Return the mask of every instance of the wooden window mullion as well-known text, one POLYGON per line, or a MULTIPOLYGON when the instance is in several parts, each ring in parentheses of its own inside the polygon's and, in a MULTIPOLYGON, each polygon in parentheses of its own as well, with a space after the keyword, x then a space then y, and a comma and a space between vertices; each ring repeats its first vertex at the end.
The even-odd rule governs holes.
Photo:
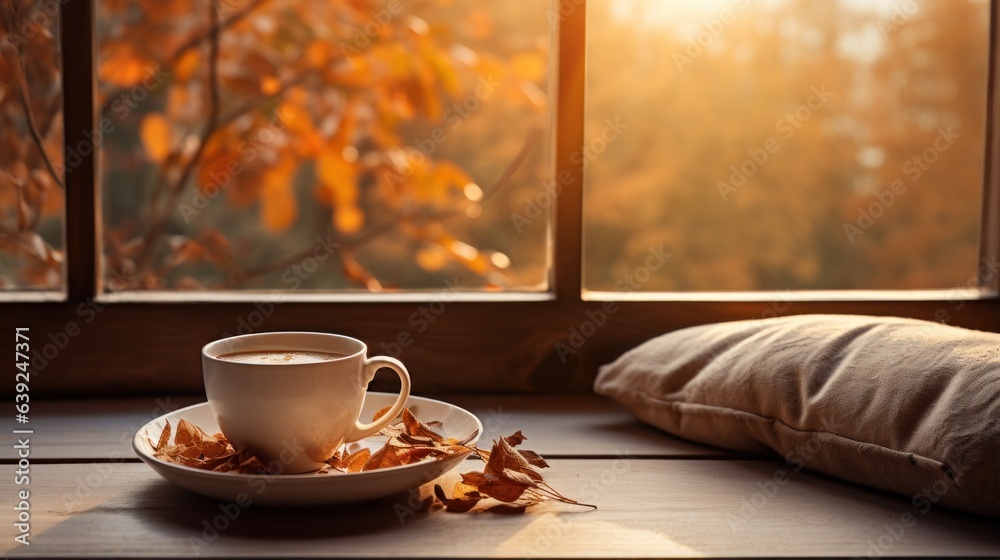
POLYGON ((82 301, 96 294, 97 278, 97 266, 96 241, 98 213, 95 166, 96 155, 100 147, 93 132, 95 127, 93 63, 94 59, 94 0, 79 0, 70 2, 61 2, 61 40, 65 143, 80 159, 64 162, 65 175, 66 257, 65 275, 69 302, 82 301))
MULTIPOLYGON (((550 277, 554 279, 554 293, 566 306, 581 300, 582 277, 583 171, 581 166, 572 163, 573 154, 582 148, 584 136, 585 45, 586 4, 581 0, 575 2, 552 2, 549 8, 549 22, 558 22, 558 91, 556 113, 556 142, 555 165, 552 187, 547 194, 555 199, 553 266, 550 277)), ((544 198, 546 194, 540 189, 538 195, 544 198)))
POLYGON ((980 249, 979 277, 980 287, 996 292, 1000 290, 1000 273, 989 266, 1000 260, 1000 98, 998 62, 1000 62, 1000 36, 998 32, 1000 21, 1000 3, 994 0, 991 4, 990 27, 990 46, 988 70, 987 109, 987 119, 984 160, 985 164, 980 249))

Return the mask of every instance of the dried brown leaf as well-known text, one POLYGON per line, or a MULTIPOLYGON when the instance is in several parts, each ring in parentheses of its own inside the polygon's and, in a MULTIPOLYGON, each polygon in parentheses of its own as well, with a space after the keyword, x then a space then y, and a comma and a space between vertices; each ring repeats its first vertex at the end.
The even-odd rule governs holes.
POLYGON ((229 445, 213 439, 205 441, 200 447, 201 454, 206 458, 215 458, 231 452, 231 448, 229 445))
POLYGON ((213 471, 220 472, 230 472, 238 469, 239 465, 239 457, 237 453, 233 455, 212 469, 213 471))
POLYGON ((441 455, 437 448, 430 447, 411 447, 407 448, 396 448, 395 453, 401 464, 410 464, 418 462, 431 455, 441 455))
POLYGON ((478 447, 474 447, 473 452, 477 454, 477 455, 484 463, 488 463, 491 457, 491 452, 487 450, 478 447))
POLYGON ((371 451, 365 447, 349 455, 342 461, 347 472, 361 472, 372 456, 371 451))
POLYGON ((398 466, 402 464, 397 453, 397 449, 387 444, 374 453, 363 466, 362 471, 366 471, 383 468, 398 466))
POLYGON ((169 421, 166 421, 165 425, 158 439, 158 443, 152 446, 154 451, 158 451, 166 446, 169 440, 171 433, 171 425, 169 421))
POLYGON ((487 484, 487 481, 485 473, 474 471, 460 474, 462 481, 465 485, 477 488, 480 486, 487 484))
POLYGON ((529 476, 523 473, 509 469, 504 469, 500 478, 507 481, 530 487, 535 486, 536 482, 529 476))
POLYGON ((487 496, 494 498, 503 502, 513 502, 522 496, 527 489, 533 486, 533 483, 522 483, 507 477, 497 476, 487 473, 486 478, 486 483, 478 486, 478 491, 487 496))
POLYGON ((200 448, 193 446, 185 446, 178 456, 191 459, 198 459, 202 454, 200 448))
POLYGON ((326 462, 333 467, 338 469, 343 470, 343 461, 348 454, 341 448, 335 451, 333 455, 329 458, 328 458, 326 462))
MULTIPOLYGON (((527 439, 520 431, 495 441, 490 451, 467 445, 476 436, 475 432, 463 441, 444 437, 430 428, 431 423, 423 423, 406 407, 401 420, 383 429, 389 440, 374 453, 356 443, 339 448, 316 474, 324 475, 333 470, 343 472, 360 472, 415 463, 430 457, 439 459, 473 451, 485 462, 484 471, 462 473, 450 499, 440 486, 435 486, 435 495, 450 512, 467 512, 483 501, 488 499, 502 502, 488 506, 485 511, 508 514, 523 513, 527 507, 552 499, 572 504, 584 505, 563 496, 544 482, 539 469, 550 466, 540 455, 532 451, 514 449, 527 439)), ((178 422, 173 445, 169 444, 171 428, 169 422, 164 428, 157 443, 150 442, 155 456, 165 461, 201 469, 244 474, 266 474, 269 469, 248 449, 236 452, 221 433, 207 435, 200 427, 182 419, 178 422)), ((388 410, 387 406, 376 413, 374 420, 384 416, 388 410)))
POLYGON ((504 438, 512 447, 516 447, 522 443, 527 439, 519 429, 518 431, 511 435, 504 438))
POLYGON ((515 449, 503 438, 495 442, 491 452, 490 457, 484 469, 485 472, 500 477, 505 469, 523 473, 527 475, 534 481, 539 482, 544 479, 536 467, 532 465, 528 459, 515 449))
POLYGON ((436 441, 429 437, 412 435, 405 432, 389 440, 391 441, 395 440, 397 442, 395 445, 400 447, 409 446, 426 446, 431 447, 435 446, 436 441))
POLYGON ((201 443, 206 435, 201 429, 186 420, 182 419, 178 422, 177 431, 173 442, 178 445, 188 445, 201 443))
POLYGON ((536 467, 543 468, 548 468, 549 464, 542 458, 542 456, 535 452, 530 450, 525 450, 521 449, 523 450, 519 450, 520 454, 532 465, 536 467))
POLYGON ((434 431, 428 426, 422 422, 413 415, 409 408, 404 408, 402 416, 407 435, 423 438, 428 438, 435 442, 440 442, 444 440, 444 437, 434 431))
POLYGON ((187 447, 180 445, 171 445, 166 447, 161 448, 155 455, 168 457, 177 456, 181 454, 187 447))
POLYGON ((230 459, 237 456, 234 452, 233 454, 209 459, 202 459, 185 455, 179 455, 168 458, 169 461, 191 467, 208 470, 211 470, 220 465, 224 464, 230 459))
POLYGON ((458 481, 455 485, 452 495, 454 499, 470 499, 474 498, 481 499, 483 498, 482 494, 478 491, 478 486, 468 484, 463 481, 458 481))
POLYGON ((240 452, 238 457, 239 463, 236 471, 241 474, 265 474, 269 472, 268 468, 255 456, 253 455, 252 450, 248 449, 240 452))
POLYGON ((446 507, 446 511, 458 513, 466 512, 472 509, 481 499, 477 497, 462 499, 448 498, 440 485, 435 485, 434 489, 435 495, 446 507))
POLYGON ((383 428, 376 434, 382 436, 393 437, 398 436, 405 433, 405 429, 401 423, 397 423, 399 424, 388 425, 383 428))

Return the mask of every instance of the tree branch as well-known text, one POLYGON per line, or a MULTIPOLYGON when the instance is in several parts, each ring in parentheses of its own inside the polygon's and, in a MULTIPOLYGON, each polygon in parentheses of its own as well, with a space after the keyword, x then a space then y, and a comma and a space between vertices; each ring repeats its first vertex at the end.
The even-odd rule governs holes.
POLYGON ((38 128, 30 102, 30 95, 21 58, 17 48, 8 43, 0 46, 0 50, 7 53, 12 59, 12 66, 17 84, 19 99, 23 109, 30 134, 40 157, 54 182, 61 188, 65 189, 64 183, 44 147, 44 139, 38 128))
MULTIPOLYGON (((462 210, 452 208, 446 211, 428 214, 418 211, 401 213, 392 218, 374 226, 351 239, 342 241, 338 247, 342 251, 353 251, 396 229, 400 224, 419 218, 440 222, 463 214, 462 210)), ((507 186, 513 176, 520 168, 537 145, 541 137, 541 128, 531 130, 521 149, 505 170, 485 194, 480 202, 484 203, 507 186)), ((310 246, 280 259, 244 270, 243 275, 248 279, 286 268, 312 255, 315 247, 310 246)))
MULTIPOLYGON (((220 22, 215 30, 210 29, 204 32, 192 36, 167 57, 163 64, 167 67, 171 67, 186 53, 199 45, 207 39, 212 39, 218 32, 234 25, 245 18, 262 5, 271 0, 251 0, 247 6, 229 18, 220 22)), ((113 101, 136 86, 141 86, 141 81, 130 86, 116 89, 108 94, 100 109, 100 116, 108 112, 113 101)), ((211 4, 213 8, 217 8, 217 2, 213 1, 211 4)), ((216 13, 212 20, 219 21, 216 13)))
POLYGON ((232 123, 242 116, 268 102, 281 97, 292 88, 301 84, 318 72, 314 69, 307 69, 284 83, 273 93, 260 95, 226 112, 219 117, 218 126, 222 127, 232 123))
MULTIPOLYGON (((442 221, 465 214, 461 209, 452 208, 448 210, 426 214, 419 211, 410 212, 398 215, 392 219, 375 226, 353 238, 344 242, 342 248, 349 249, 355 249, 366 244, 374 239, 392 231, 402 223, 419 218, 436 222, 442 221)), ((491 197, 503 189, 537 145, 541 135, 541 130, 536 128, 531 130, 521 149, 502 174, 486 192, 479 203, 484 203, 491 197)))
POLYGON ((210 38, 209 49, 208 81, 209 111, 205 127, 201 135, 199 144, 195 152, 187 162, 178 178, 171 187, 170 197, 151 226, 143 240, 142 249, 136 263, 138 270, 143 271, 149 266, 155 248, 187 182, 201 158, 208 142, 217 130, 220 106, 220 92, 218 74, 219 37, 221 30, 217 9, 217 0, 213 0, 209 7, 211 26, 208 34, 210 38))
MULTIPOLYGON (((218 116, 215 124, 216 132, 220 129, 224 128, 235 121, 263 104, 280 97, 293 87, 302 83, 314 73, 307 71, 284 83, 274 93, 261 95, 218 116)), ((158 201, 163 190, 166 186, 166 173, 162 173, 150 195, 150 215, 155 214, 158 201)), ((181 156, 180 148, 175 148, 168 155, 161 165, 165 168, 172 167, 181 156)), ((173 204, 176 205, 176 197, 173 204)), ((168 203, 168 207, 172 204, 168 203)))

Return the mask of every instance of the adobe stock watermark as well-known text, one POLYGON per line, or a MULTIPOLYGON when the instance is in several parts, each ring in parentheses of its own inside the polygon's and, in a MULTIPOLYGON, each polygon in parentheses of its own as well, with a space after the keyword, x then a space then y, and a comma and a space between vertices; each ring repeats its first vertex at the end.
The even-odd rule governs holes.
MULTIPOLYGON (((771 156, 779 152, 781 145, 778 139, 772 136, 765 139, 759 147, 747 148, 746 153, 748 157, 740 163, 731 165, 729 183, 717 180, 716 187, 723 201, 728 202, 730 196, 745 186, 750 178, 769 162, 771 156)), ((834 94, 823 85, 818 86, 812 86, 806 102, 777 120, 773 129, 786 141, 792 138, 795 134, 807 121, 811 119, 815 112, 822 108, 834 94)))
MULTIPOLYGON (((615 301, 605 301, 597 311, 586 311, 584 320, 578 325, 569 328, 567 340, 556 342, 555 349, 563 365, 585 344, 587 340, 595 335, 620 308, 615 301)), ((620 292, 637 290, 651 278, 654 272, 658 271, 673 254, 664 251, 663 246, 649 248, 645 263, 636 268, 615 283, 614 290, 620 292)))
MULTIPOLYGON (((907 185, 900 179, 893 180, 887 189, 881 190, 876 189, 871 195, 876 199, 866 206, 857 207, 858 215, 854 223, 844 222, 843 228, 848 240, 852 245, 856 243, 857 238, 869 230, 878 218, 882 217, 886 212, 899 198, 907 192, 907 185)), ((961 136, 950 128, 941 127, 937 131, 937 135, 930 146, 920 153, 913 156, 903 164, 901 169, 902 173, 908 177, 910 183, 916 182, 940 157, 943 153, 948 151, 961 136)))
POLYGON ((345 56, 353 56, 361 54, 362 50, 370 46, 388 26, 394 17, 403 12, 403 4, 401 0, 390 0, 383 8, 376 10, 371 10, 369 14, 370 18, 365 24, 359 27, 355 27, 349 37, 349 42, 341 41, 338 45, 345 56))
MULTIPOLYGON (((74 308, 75 318, 65 322, 61 330, 47 332, 47 340, 32 345, 32 355, 30 361, 32 372, 35 376, 40 376, 50 363, 56 359, 70 344, 72 340, 79 336, 87 326, 94 322, 105 307, 92 297, 88 297, 74 308)), ((134 276, 116 269, 109 272, 108 286, 123 288, 130 283, 134 276)))
MULTIPOLYGON (((256 310, 237 318, 236 335, 253 334, 268 318, 272 316, 278 306, 286 301, 287 294, 298 290, 304 282, 319 269, 320 265, 334 255, 340 243, 333 241, 332 234, 324 236, 317 236, 312 254, 289 266, 280 275, 285 288, 275 289, 270 292, 267 299, 257 299, 253 303, 256 310)), ((221 338, 227 338, 234 335, 226 331, 221 338)))
MULTIPOLYGON (((615 450, 615 460, 586 482, 581 490, 573 492, 574 498, 582 503, 598 504, 601 497, 617 490, 623 479, 633 472, 633 461, 629 448, 622 451, 615 450)), ((586 520, 575 516, 568 518, 574 521, 566 521, 563 516, 555 513, 549 513, 535 521, 544 524, 544 528, 522 550, 520 556, 524 558, 547 557, 553 556, 553 551, 565 550, 571 527, 576 519, 586 523, 586 520), (546 518, 549 522, 540 522, 546 518)))
POLYGON ((243 173, 246 165, 254 161, 267 145, 271 144, 276 140, 278 131, 284 129, 293 118, 291 115, 281 113, 280 107, 274 108, 268 126, 256 131, 247 139, 240 142, 237 146, 239 156, 228 161, 223 170, 213 170, 209 172, 209 182, 195 189, 190 203, 182 203, 178 206, 177 210, 187 224, 209 206, 212 200, 218 197, 231 183, 233 179, 243 173))
MULTIPOLYGON (((117 120, 122 121, 147 98, 151 92, 159 87, 171 75, 167 72, 159 69, 159 65, 147 65, 145 75, 138 85, 124 92, 110 104, 110 110, 117 120)), ((64 173, 69 173, 82 163, 84 157, 90 156, 103 142, 105 137, 115 132, 117 128, 116 121, 103 115, 93 130, 83 130, 81 134, 85 137, 74 146, 67 144, 65 148, 63 169, 58 170, 64 173)))
MULTIPOLYGON (((546 19, 551 29, 558 29, 559 24, 564 22, 576 12, 579 7, 583 4, 585 0, 558 0, 556 9, 549 8, 546 12, 546 19)), ((550 2, 550 6, 553 4, 550 2)))
POLYGON ((776 293, 776 297, 771 306, 760 314, 751 319, 751 324, 756 327, 762 325, 765 321, 782 315, 790 309, 794 302, 791 290, 787 288, 776 293))
POLYGON ((955 289, 950 291, 946 300, 948 305, 938 308, 933 315, 933 322, 928 324, 919 331, 920 335, 931 339, 940 340, 941 334, 937 327, 951 324, 953 319, 952 312, 958 312, 965 308, 967 300, 959 290, 966 289, 978 289, 983 284, 988 285, 1000 275, 1000 262, 996 255, 980 258, 976 273, 969 276, 964 283, 954 286, 955 289), (949 305, 952 311, 948 310, 949 305))
POLYGON ((278 457, 267 464, 268 473, 249 475, 246 480, 248 490, 239 492, 232 501, 224 502, 220 501, 217 505, 219 513, 203 519, 201 533, 194 536, 189 536, 188 543, 193 553, 198 557, 204 552, 218 539, 220 535, 231 527, 246 509, 253 505, 255 496, 259 496, 265 492, 271 483, 279 478, 287 466, 292 463, 307 450, 295 440, 290 442, 285 440, 283 448, 278 457))
POLYGON ((774 471, 771 477, 756 483, 757 490, 742 499, 738 517, 727 511, 727 523, 731 531, 735 532, 739 528, 749 522, 758 514, 763 511, 778 494, 782 488, 791 481, 791 473, 797 473, 803 469, 809 461, 815 457, 829 441, 835 437, 834 433, 837 429, 837 424, 826 426, 825 431, 813 433, 807 441, 785 454, 785 462, 791 469, 780 468, 774 471))
MULTIPOLYGON (((881 558, 887 555, 905 536, 918 522, 919 517, 908 511, 902 513, 897 521, 883 524, 881 532, 878 537, 868 540, 864 556, 856 556, 856 560, 881 558)), ((958 464, 951 468, 946 468, 942 478, 914 494, 911 499, 911 504, 921 516, 926 515, 949 491, 969 469, 968 465, 958 464)))
POLYGON ((66 5, 70 0, 43 0, 35 3, 35 8, 30 14, 21 17, 12 29, 8 30, 7 41, 16 48, 26 43, 42 33, 55 29, 55 25, 59 18, 60 6, 66 5))
MULTIPOLYGON (((95 491, 105 485, 115 473, 116 465, 123 463, 126 459, 121 452, 114 450, 109 454, 107 462, 96 462, 90 463, 89 472, 84 475, 77 475, 75 479, 76 485, 73 490, 62 496, 63 504, 66 511, 77 511, 84 505, 83 501, 90 497, 95 491)), ((157 397, 154 401, 155 406, 147 416, 141 420, 139 425, 132 425, 122 432, 119 438, 119 443, 126 445, 130 443, 136 432, 145 424, 162 415, 178 410, 180 406, 172 403, 169 396, 162 399, 157 397)))
MULTIPOLYGON (((693 36, 689 38, 683 51, 674 51, 671 56, 672 60, 679 71, 683 72, 685 66, 692 63, 703 54, 712 43, 722 35, 728 25, 736 21, 736 14, 733 8, 726 7, 719 11, 716 17, 703 20, 699 30, 693 36)), ((743 11, 749 4, 749 0, 731 0, 736 11, 743 11)))
MULTIPOLYGON (((410 489, 406 499, 394 504, 393 509, 401 526, 406 523, 407 518, 419 512, 424 511, 434 498, 424 497, 419 487, 410 489)), ((484 428, 480 439, 494 438, 501 437, 501 430, 513 416, 502 411, 502 406, 489 409, 485 418, 482 422, 484 428)))
POLYGON ((460 285, 457 277, 453 279, 445 279, 445 289, 441 290, 433 300, 426 305, 422 305, 409 316, 407 322, 414 330, 402 329, 390 342, 381 342, 380 347, 384 354, 397 359, 404 349, 412 345, 415 340, 413 333, 420 334, 424 333, 438 317, 443 314, 448 304, 454 302, 459 292, 460 285))
POLYGON ((442 117, 445 124, 434 128, 429 134, 412 142, 413 149, 399 150, 405 161, 394 161, 393 169, 387 170, 383 173, 384 182, 391 187, 406 183, 437 149, 449 139, 449 132, 459 129, 473 114, 477 112, 488 99, 493 96, 502 84, 491 76, 481 77, 473 92, 444 110, 442 117))
POLYGON ((920 9, 926 2, 926 0, 903 0, 893 6, 889 15, 880 19, 876 25, 879 32, 883 40, 888 39, 890 35, 908 22, 911 18, 915 16, 920 9))
MULTIPOLYGON (((517 234, 521 234, 526 227, 545 214, 565 187, 573 183, 573 173, 566 169, 562 169, 553 177, 542 181, 542 189, 533 199, 529 199, 520 213, 516 212, 509 214, 517 234)), ((606 118, 601 132, 593 138, 583 147, 573 152, 570 156, 570 163, 581 171, 585 171, 590 164, 604 153, 612 143, 618 140, 629 127, 628 123, 622 122, 621 117, 617 116, 613 118, 606 118)))

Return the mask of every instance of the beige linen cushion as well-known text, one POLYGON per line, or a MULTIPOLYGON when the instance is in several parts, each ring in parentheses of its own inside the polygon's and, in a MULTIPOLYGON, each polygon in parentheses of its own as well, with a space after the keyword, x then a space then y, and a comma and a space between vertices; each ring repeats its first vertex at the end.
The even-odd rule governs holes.
POLYGON ((796 467, 804 466, 839 478, 907 496, 923 512, 935 504, 1000 517, 1000 335, 908 319, 830 315, 808 315, 761 320, 713 324, 680 330, 652 339, 600 369, 594 391, 619 401, 645 422, 684 438, 734 450, 775 451, 796 467))

